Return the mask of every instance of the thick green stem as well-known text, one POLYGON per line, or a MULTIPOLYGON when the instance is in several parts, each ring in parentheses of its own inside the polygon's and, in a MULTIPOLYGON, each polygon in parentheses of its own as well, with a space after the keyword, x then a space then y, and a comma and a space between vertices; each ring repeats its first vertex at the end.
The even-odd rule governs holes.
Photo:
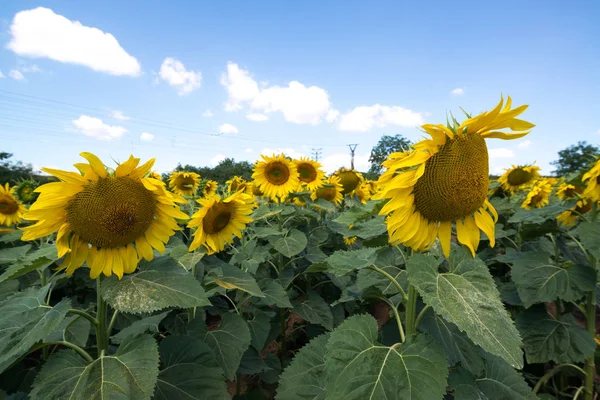
POLYGON ((418 328, 419 324, 421 320, 424 316, 427 311, 431 308, 429 305, 426 305, 421 311, 418 315, 415 321, 415 329, 418 328))
MULTIPOLYGON (((47 348, 50 346, 62 346, 70 348, 77 352, 80 355, 88 362, 90 363, 94 361, 94 360, 90 354, 88 353, 82 348, 70 342, 66 341, 58 341, 54 342, 45 342, 41 344, 40 343, 40 347, 43 346, 43 348, 47 348)), ((39 347, 36 347, 36 349, 39 349, 39 347)))
POLYGON ((107 304, 103 299, 101 295, 101 288, 102 274, 97 279, 97 318, 98 324, 96 327, 96 331, 97 347, 99 355, 107 350, 108 346, 107 327, 107 304))
POLYGON ((408 300, 406 304, 406 335, 409 336, 416 334, 416 324, 415 326, 416 318, 416 302, 418 294, 416 290, 413 285, 409 285, 408 300))
POLYGON ((408 297, 406 293, 402 287, 395 278, 383 270, 373 265, 367 267, 372 270, 377 272, 387 278, 395 286, 402 295, 404 301, 406 302, 408 299, 408 297))
POLYGON ((559 364, 542 376, 533 389, 533 393, 538 393, 542 386, 562 369, 565 368, 571 368, 576 370, 582 374, 582 375, 586 375, 586 372, 579 367, 573 364, 566 363, 564 364, 559 364))
POLYGON ((115 310, 108 326, 107 331, 107 338, 110 338, 112 334, 112 332, 114 325, 116 322, 117 317, 119 313, 119 311, 117 310, 115 310))
POLYGON ((80 316, 88 320, 92 325, 95 329, 98 325, 98 322, 96 318, 84 311, 75 309, 70 309, 66 312, 71 313, 80 316))
MULTIPOLYGON (((195 317, 196 311, 196 307, 190 307, 192 308, 188 308, 188 323, 192 321, 195 317)), ((193 279, 196 280, 196 265, 195 263, 192 267, 191 272, 193 279)))
POLYGON ((390 301, 386 298, 381 298, 392 310, 395 316, 399 332, 401 338, 401 342, 404 343, 405 341, 405 335, 400 316, 396 306, 390 301))

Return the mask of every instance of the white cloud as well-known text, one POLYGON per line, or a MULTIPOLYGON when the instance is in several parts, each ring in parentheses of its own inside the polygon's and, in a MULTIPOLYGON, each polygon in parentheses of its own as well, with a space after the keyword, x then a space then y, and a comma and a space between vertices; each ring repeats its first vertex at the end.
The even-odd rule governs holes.
POLYGON ((338 119, 340 113, 338 110, 334 109, 330 109, 327 114, 326 117, 326 121, 329 123, 331 123, 338 119))
POLYGON ((227 72, 222 75, 221 84, 226 87, 228 94, 228 99, 225 105, 225 111, 235 111, 248 107, 261 113, 281 112, 286 120, 293 123, 315 125, 321 123, 326 117, 331 109, 328 93, 322 88, 315 86, 308 87, 297 81, 292 81, 286 86, 270 86, 266 83, 261 83, 261 88, 248 71, 240 68, 237 64, 229 62, 227 66, 227 72))
POLYGON ((227 158, 226 156, 221 154, 218 154, 212 158, 211 161, 210 160, 212 166, 215 166, 219 164, 219 163, 227 158))
POLYGON ((453 95, 456 96, 460 96, 464 94, 464 89, 460 88, 456 88, 451 91, 452 96, 453 95))
POLYGON ((253 149, 251 148, 246 148, 244 151, 247 153, 252 153, 253 151, 253 149))
POLYGON ((164 59, 159 72, 159 77, 178 90, 178 94, 181 96, 188 94, 193 91, 199 89, 201 86, 202 75, 200 71, 187 71, 184 64, 173 58, 169 57, 164 59))
POLYGON ((237 128, 234 125, 226 123, 227 124, 222 124, 219 128, 219 132, 225 134, 236 134, 239 132, 237 128))
MULTIPOLYGON (((323 166, 324 170, 328 173, 332 173, 342 167, 350 168, 351 164, 351 158, 350 154, 346 153, 335 153, 325 157, 320 161, 323 166)), ((369 154, 362 155, 355 155, 354 166, 356 170, 361 171, 367 171, 369 168, 369 154)))
MULTIPOLYGON (((517 148, 520 149, 526 149, 530 147, 533 142, 530 140, 525 140, 519 143, 518 142, 517 148)), ((600 134, 600 131, 599 132, 600 134)))
POLYGON ((129 131, 123 127, 117 126, 113 126, 103 123, 100 119, 84 115, 81 115, 78 119, 72 121, 73 125, 77 128, 79 132, 87 136, 96 138, 102 140, 109 140, 121 137, 124 134, 129 131))
POLYGON ((209 109, 208 109, 202 113, 202 117, 212 117, 214 115, 212 111, 209 109))
POLYGON ((267 156, 278 155, 282 153, 289 157, 295 158, 306 157, 306 155, 292 148, 263 148, 261 152, 261 154, 267 156))
POLYGON ((247 119, 252 121, 259 122, 265 121, 269 119, 268 118, 266 115, 258 113, 248 113, 246 116, 247 119))
POLYGON ((220 81, 222 85, 226 87, 228 94, 228 99, 225 105, 225 111, 236 111, 242 109, 242 103, 252 101, 259 93, 258 83, 252 78, 247 70, 241 70, 237 64, 229 62, 227 65, 227 72, 222 74, 220 81))
POLYGON ((488 154, 490 159, 507 158, 513 158, 515 157, 515 153, 512 149, 506 148, 495 148, 491 149, 488 149, 488 154))
POLYGON ((385 106, 378 104, 371 106, 360 106, 342 115, 338 126, 339 130, 346 131, 366 132, 375 127, 381 128, 391 125, 410 127, 414 127, 424 123, 423 115, 417 112, 397 106, 385 106))
POLYGON ((19 68, 21 72, 30 73, 36 73, 43 72, 43 70, 36 65, 34 64, 30 66, 24 65, 20 67, 19 68))
POLYGON ((115 75, 140 76, 141 68, 136 58, 127 53, 112 34, 103 32, 99 29, 82 25, 79 21, 72 21, 61 15, 55 14, 51 9, 40 7, 34 9, 17 12, 10 28, 11 39, 7 47, 22 56, 37 58, 46 58, 65 63, 71 63, 85 66, 97 71, 115 75))
POLYGON ((147 132, 142 132, 140 136, 140 140, 143 141, 153 141, 154 137, 155 136, 147 132))
POLYGON ((16 80, 23 80, 25 79, 23 74, 20 71, 13 69, 9 71, 8 76, 16 80))
POLYGON ((0 70, 0 79, 5 78, 5 76, 0 70))
POLYGON ((125 121, 130 119, 130 117, 125 115, 124 114, 122 111, 117 110, 113 110, 110 112, 110 116, 113 118, 118 120, 125 121))

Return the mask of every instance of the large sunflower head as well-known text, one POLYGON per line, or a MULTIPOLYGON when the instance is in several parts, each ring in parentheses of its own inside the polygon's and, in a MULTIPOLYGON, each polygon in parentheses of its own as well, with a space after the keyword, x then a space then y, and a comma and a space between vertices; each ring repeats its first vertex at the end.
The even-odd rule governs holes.
POLYGON ((213 180, 208 180, 204 182, 204 185, 202 191, 202 196, 204 197, 208 197, 214 194, 216 194, 218 187, 218 182, 217 182, 213 180))
POLYGON ((62 181, 45 184, 35 190, 41 194, 25 215, 23 219, 37 221, 34 225, 24 228, 23 240, 34 240, 58 231, 56 242, 59 257, 66 256, 62 265, 69 276, 86 261, 90 271, 90 277, 95 279, 102 273, 107 276, 114 274, 121 278, 124 273, 133 273, 140 259, 153 260, 155 248, 162 254, 165 250, 165 244, 179 227, 175 219, 188 219, 187 215, 181 212, 175 201, 181 201, 179 197, 168 192, 162 182, 146 176, 154 163, 154 158, 138 167, 140 159, 132 157, 109 172, 100 159, 93 154, 85 152, 81 154, 90 164, 78 164, 79 173, 43 168, 43 171, 56 177, 62 181))
POLYGON ((591 199, 593 201, 600 201, 600 159, 599 159, 590 170, 583 175, 582 180, 587 185, 582 195, 587 198, 591 199))
POLYGON ((325 174, 320 163, 304 157, 301 157, 300 159, 292 161, 298 173, 299 177, 300 185, 304 187, 309 191, 313 191, 320 187, 324 184, 324 180, 325 174))
POLYGON ((391 243, 401 243, 416 250, 427 250, 439 236, 444 255, 449 256, 453 221, 455 222, 458 241, 466 245, 474 256, 480 240, 480 230, 485 232, 493 246, 495 242, 494 229, 497 213, 487 199, 489 180, 488 154, 485 138, 515 139, 527 135, 534 124, 515 118, 526 109, 526 105, 511 109, 511 98, 505 103, 502 99, 493 110, 471 117, 459 124, 456 120, 447 126, 440 124, 426 124, 421 127, 432 138, 416 143, 410 151, 392 153, 382 165, 387 169, 378 180, 383 189, 375 195, 375 199, 389 199, 379 213, 383 215, 390 214, 386 220, 391 243), (512 133, 504 132, 505 127, 516 132, 512 133))
POLYGON ((558 221, 562 226, 567 227, 573 226, 577 220, 583 214, 589 212, 592 208, 592 201, 588 199, 584 198, 580 198, 575 205, 570 210, 566 210, 556 217, 558 221))
POLYGON ((0 225, 4 225, 6 226, 18 224, 27 210, 23 204, 15 197, 13 191, 7 182, 4 186, 0 185, 0 225))
POLYGON ((254 182, 265 195, 273 200, 280 201, 285 200, 288 195, 297 189, 299 182, 299 174, 292 162, 282 154, 269 157, 261 154, 262 161, 258 161, 255 165, 253 175, 254 182))
POLYGON ((363 177, 361 173, 352 169, 341 168, 333 174, 338 177, 343 187, 343 191, 342 194, 345 195, 351 193, 357 186, 363 182, 363 177))
POLYGON ((498 178, 498 182, 502 185, 503 189, 513 194, 532 185, 537 180, 540 178, 539 167, 534 165, 511 166, 511 168, 507 169, 505 173, 498 178))
POLYGON ((193 235, 194 238, 190 246, 189 251, 193 251, 202 245, 206 248, 209 254, 217 253, 223 250, 226 244, 233 242, 233 236, 241 237, 243 231, 248 223, 252 221, 251 215, 252 209, 256 206, 253 196, 239 191, 224 199, 216 194, 206 198, 196 200, 202 206, 191 218, 188 227, 193 228, 197 228, 193 235))
POLYGON ((25 179, 27 180, 22 180, 15 185, 12 190, 16 198, 23 203, 29 204, 33 202, 37 199, 38 195, 34 190, 39 186, 38 182, 32 179, 25 179))
POLYGON ((579 187, 575 185, 567 183, 562 183, 558 186, 556 194, 561 200, 566 199, 572 199, 576 198, 580 194, 581 194, 583 190, 579 187))
POLYGON ((177 194, 187 196, 192 196, 195 194, 200 182, 200 175, 196 173, 192 172, 172 172, 169 181, 169 185, 172 191, 177 194))
POLYGON ((526 209, 541 208, 545 207, 549 202, 549 198, 552 192, 553 188, 551 182, 545 179, 541 179, 536 182, 528 193, 526 197, 521 206, 521 207, 526 209))
POLYGON ((233 176, 231 179, 226 181, 228 192, 233 193, 240 191, 246 191, 248 184, 248 182, 241 177, 237 176, 233 176))
POLYGON ((338 177, 333 175, 326 180, 326 184, 315 191, 311 194, 311 198, 314 202, 319 198, 326 200, 335 204, 340 204, 343 200, 343 193, 342 195, 343 188, 338 177))

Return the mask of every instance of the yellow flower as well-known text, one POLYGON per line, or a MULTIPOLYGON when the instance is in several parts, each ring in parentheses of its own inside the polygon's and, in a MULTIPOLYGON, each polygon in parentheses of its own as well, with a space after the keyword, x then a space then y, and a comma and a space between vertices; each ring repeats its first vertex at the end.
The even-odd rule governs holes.
POLYGON ((300 197, 293 197, 291 200, 292 203, 299 207, 302 207, 306 205, 306 201, 305 203, 300 197))
POLYGON ((30 179, 22 180, 13 187, 12 192, 14 195, 20 202, 29 204, 37 199, 37 194, 34 190, 40 185, 37 181, 30 179))
POLYGON ((17 199, 13 194, 13 190, 10 188, 8 182, 4 186, 0 185, 0 225, 5 225, 5 226, 17 224, 21 221, 23 214, 28 210, 17 199))
POLYGON ((293 163, 299 175, 300 184, 308 190, 313 192, 324 184, 323 179, 324 181, 325 174, 320 163, 316 161, 311 160, 308 158, 303 157, 298 160, 294 160, 293 163))
POLYGON ((215 194, 210 197, 196 200, 202 207, 192 216, 188 226, 190 228, 197 228, 193 234, 194 238, 190 246, 189 251, 193 251, 201 245, 205 247, 210 255, 224 250, 226 244, 233 242, 233 235, 241 238, 242 232, 248 223, 253 219, 249 216, 256 205, 252 196, 242 192, 236 192, 224 199, 215 194))
POLYGON ((552 185, 547 179, 541 179, 536 182, 527 195, 521 207, 526 209, 541 208, 545 207, 549 202, 549 197, 552 192, 552 185))
POLYGON ((359 172, 351 169, 342 168, 333 174, 338 177, 343 188, 342 194, 344 195, 348 194, 354 190, 364 180, 362 174, 359 172))
POLYGON ((200 182, 200 175, 196 173, 192 172, 172 172, 169 181, 169 185, 173 192, 180 195, 188 196, 192 196, 195 194, 200 182))
POLYGON ((314 202, 319 198, 326 200, 335 204, 340 204, 343 200, 343 196, 342 194, 343 188, 338 177, 334 175, 331 175, 324 186, 318 189, 311 194, 311 198, 314 202))
POLYGON ((208 197, 216 193, 218 188, 218 182, 217 182, 213 180, 207 180, 205 184, 202 193, 203 197, 208 197))
POLYGON ((502 186, 504 190, 512 194, 516 193, 516 192, 532 185, 536 180, 540 178, 539 167, 533 165, 513 166, 509 169, 507 169, 505 173, 497 179, 502 186))
POLYGON ((243 191, 247 190, 248 182, 246 181, 242 178, 238 176, 233 176, 231 179, 226 181, 227 187, 228 185, 228 190, 230 193, 234 193, 239 191, 243 191))
POLYGON ((371 196, 375 195, 379 190, 378 182, 374 180, 366 180, 365 183, 365 185, 367 185, 369 189, 371 196))
POLYGON ((256 163, 252 177, 259 188, 265 195, 273 200, 283 201, 291 193, 295 191, 299 183, 299 175, 293 163, 282 154, 269 157, 261 154, 263 160, 256 163))
POLYGON ((354 237, 343 238, 344 242, 347 246, 351 246, 356 242, 357 238, 356 236, 352 236, 354 237))
POLYGON ((41 194, 25 215, 23 219, 37 221, 34 225, 24 228, 23 240, 34 240, 58 231, 56 242, 59 257, 66 256, 62 265, 69 276, 86 261, 90 271, 90 278, 95 279, 102 273, 108 277, 113 273, 120 278, 126 273, 133 273, 140 259, 152 260, 154 256, 153 248, 163 253, 167 242, 179 227, 175 219, 188 219, 176 204, 177 197, 168 192, 162 182, 146 176, 154 163, 154 158, 138 167, 140 159, 132 157, 120 164, 110 175, 100 159, 91 153, 84 152, 80 155, 88 160, 89 164, 77 164, 80 173, 45 168, 41 169, 62 181, 45 184, 35 190, 41 194))
POLYGON ((151 171, 148 175, 149 178, 155 179, 161 181, 162 181, 162 177, 159 173, 155 171, 151 171))
POLYGON ((556 217, 556 218, 562 226, 568 227, 573 226, 582 213, 583 214, 589 212, 592 208, 592 201, 584 198, 580 198, 577 202, 575 206, 570 209, 565 211, 556 217))
POLYGON ((557 190, 557 195, 561 200, 564 199, 571 199, 577 197, 577 195, 581 193, 581 189, 571 184, 564 183, 560 184, 557 190))
POLYGON ((371 194, 370 185, 367 184, 363 182, 357 186, 351 194, 356 196, 359 201, 363 204, 366 204, 369 200, 371 198, 371 194))
POLYGON ((480 240, 480 228, 489 237, 491 246, 495 244, 494 227, 498 215, 487 199, 489 180, 489 170, 486 138, 514 139, 526 136, 534 124, 514 118, 527 109, 526 105, 511 110, 511 97, 504 106, 503 98, 493 110, 467 119, 459 125, 456 120, 452 126, 426 124, 421 127, 433 138, 417 142, 411 151, 392 153, 382 165, 388 169, 380 176, 379 183, 382 189, 374 199, 390 199, 380 211, 381 215, 391 214, 386 220, 390 241, 395 244, 401 243, 416 250, 427 250, 439 236, 444 254, 448 257, 450 252, 452 225, 455 221, 458 241, 466 245, 474 256, 480 240), (504 127, 517 132, 513 133, 503 132, 504 127))
POLYGON ((596 201, 600 200, 600 158, 591 169, 583 175, 582 180, 583 182, 588 181, 585 189, 582 195, 584 197, 591 199, 592 201, 596 201))

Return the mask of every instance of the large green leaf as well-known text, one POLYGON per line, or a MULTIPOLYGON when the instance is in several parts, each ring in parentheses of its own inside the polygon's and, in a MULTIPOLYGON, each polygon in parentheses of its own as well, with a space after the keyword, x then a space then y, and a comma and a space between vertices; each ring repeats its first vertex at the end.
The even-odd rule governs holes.
POLYGON ((377 343, 378 331, 376 319, 368 315, 358 315, 349 318, 332 332, 326 347, 325 368, 327 375, 327 400, 403 399, 424 400, 441 399, 445 391, 448 366, 442 350, 430 337, 423 335, 409 337, 406 342, 389 347, 377 343))
POLYGON ((516 285, 519 296, 526 308, 536 303, 553 301, 558 298, 568 301, 574 301, 579 299, 587 292, 594 290, 596 279, 596 271, 586 266, 576 265, 570 268, 564 268, 549 260, 549 254, 541 251, 520 253, 506 262, 512 263, 512 278, 516 285))
POLYGON ((263 299, 259 299, 258 304, 271 305, 275 305, 280 308, 291 308, 292 306, 287 293, 279 281, 270 279, 265 279, 260 282, 260 287, 262 288, 265 298, 263 299))
POLYGON ((484 373, 476 377, 467 371, 461 368, 454 369, 451 373, 448 382, 450 386, 455 390, 454 398, 458 400, 502 400, 513 399, 536 400, 537 396, 532 391, 519 372, 515 371, 510 365, 500 358, 488 355, 488 357, 485 361, 484 373))
POLYGON ((479 353, 480 351, 479 347, 473 344, 471 340, 453 324, 446 321, 441 317, 437 315, 430 308, 425 314, 420 323, 419 328, 430 335, 443 347, 450 366, 460 365, 475 375, 480 374, 483 370, 484 365, 483 360, 479 353))
POLYGON ((162 320, 168 315, 170 311, 167 311, 160 314, 150 316, 146 317, 134 322, 130 325, 119 332, 111 338, 113 342, 120 343, 129 336, 136 336, 145 332, 148 331, 153 334, 159 331, 159 325, 162 320))
POLYGON ((282 373, 277 391, 276 400, 324 400, 326 387, 325 360, 326 345, 330 334, 327 333, 313 339, 296 353, 290 365, 282 373))
POLYGON ((115 354, 101 357, 89 364, 73 350, 62 350, 51 357, 44 365, 36 379, 31 394, 32 400, 45 399, 117 400, 143 400, 148 399, 152 396, 157 379, 159 358, 157 346, 153 338, 146 335, 138 337, 129 337, 120 346, 115 354))
POLYGON ((298 254, 306 248, 307 243, 307 239, 305 234, 300 231, 296 229, 291 229, 286 236, 278 238, 271 238, 270 241, 275 249, 286 257, 290 258, 298 254))
POLYGON ((585 329, 578 324, 573 315, 569 314, 561 315, 559 320, 549 315, 544 306, 539 304, 517 315, 516 324, 523 337, 526 357, 528 363, 544 363, 552 361, 559 363, 573 363, 582 362, 595 353, 596 345, 594 339, 585 329))
POLYGON ((593 255, 596 259, 600 259, 600 227, 598 222, 581 222, 577 227, 575 231, 580 239, 581 242, 586 250, 593 255))
POLYGON ((85 348, 88 340, 91 328, 90 322, 86 319, 79 316, 73 315, 62 320, 58 328, 51 334, 44 338, 44 342, 63 341, 67 341, 85 348))
POLYGON ((486 265, 480 259, 462 258, 450 272, 444 273, 438 273, 439 260, 431 255, 417 255, 408 260, 407 267, 410 281, 417 289, 423 298, 424 302, 432 307, 434 311, 466 333, 471 340, 488 352, 502 357, 513 366, 521 369, 523 365, 523 357, 521 349, 521 338, 508 313, 505 309, 500 299, 500 295, 486 265))
POLYGON ((543 223, 547 220, 554 220, 558 215, 564 211, 569 208, 563 205, 557 204, 546 207, 527 210, 522 208, 518 208, 514 214, 509 218, 508 222, 509 224, 516 223, 530 223, 539 224, 543 223))
POLYGON ((257 282, 251 275, 232 265, 224 263, 218 267, 213 269, 209 272, 209 276, 220 286, 228 290, 233 289, 238 289, 258 297, 265 297, 265 296, 258 286, 257 282))
MULTIPOLYGON (((389 279, 378 272, 370 269, 360 269, 358 272, 356 282, 358 288, 363 292, 372 287, 377 288, 384 296, 391 296, 399 293, 398 288, 389 279)), ((381 269, 393 277, 402 286, 405 291, 407 290, 407 271, 394 266, 388 266, 386 267, 381 267, 381 269)))
POLYGON ((251 335, 248 327, 245 321, 239 315, 230 313, 224 313, 219 328, 209 331, 204 321, 195 318, 188 326, 187 335, 198 338, 208 345, 213 352, 227 379, 233 380, 243 355, 251 343, 251 335))
POLYGON ((328 271, 336 275, 341 276, 348 274, 357 269, 365 268, 375 264, 377 256, 377 248, 362 248, 364 249, 352 250, 347 251, 345 250, 340 250, 333 253, 326 261, 328 265, 328 271))
POLYGON ((139 272, 130 275, 126 275, 120 280, 114 276, 105 280, 101 287, 101 293, 106 302, 119 312, 134 313, 149 313, 169 307, 189 308, 211 305, 201 284, 196 280, 185 270, 179 266, 175 260, 169 257, 159 257, 148 263, 141 263, 139 272))
POLYGON ((159 351, 164 367, 159 373, 154 398, 158 400, 189 399, 206 400, 204 399, 225 400, 230 399, 221 368, 216 361, 214 355, 209 346, 197 338, 186 336, 169 336, 160 343, 159 351))
POLYGON ((53 333, 59 326, 71 304, 70 299, 65 298, 53 307, 46 305, 45 300, 50 286, 46 286, 42 288, 30 288, 22 292, 17 293, 0 303, 0 332, 2 332, 2 339, 0 343, 0 372, 4 371, 8 366, 26 352, 38 341, 53 333))
POLYGON ((251 333, 251 344, 258 352, 263 350, 270 333, 271 327, 271 321, 275 314, 275 312, 270 310, 266 311, 259 309, 253 309, 253 318, 247 320, 248 325, 251 333))
POLYGON ((333 317, 331 308, 319 294, 313 290, 309 290, 307 293, 307 299, 300 301, 294 301, 293 306, 294 306, 293 311, 311 323, 320 325, 329 330, 333 330, 333 317))
MULTIPOLYGON (((33 251, 22 255, 4 271, 0 277, 0 283, 9 280, 17 278, 30 272, 38 269, 47 267, 57 259, 57 251, 55 245, 46 244, 33 251)), ((28 247, 30 245, 22 247, 28 247)))
POLYGON ((9 264, 14 262, 25 256, 26 253, 31 249, 32 245, 27 243, 26 245, 15 247, 11 247, 0 249, 0 264, 9 264))

